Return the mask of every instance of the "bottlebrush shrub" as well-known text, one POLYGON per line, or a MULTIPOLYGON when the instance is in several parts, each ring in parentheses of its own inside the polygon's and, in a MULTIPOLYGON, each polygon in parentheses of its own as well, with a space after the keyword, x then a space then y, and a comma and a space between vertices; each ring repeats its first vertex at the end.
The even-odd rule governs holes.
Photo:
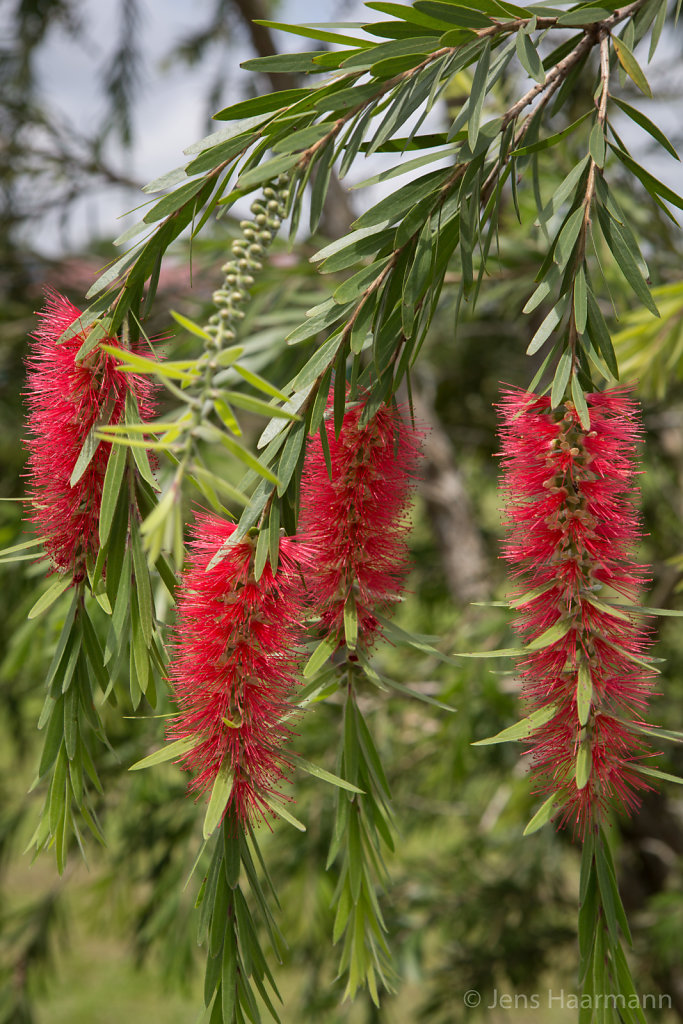
POLYGON ((621 597, 634 602, 644 581, 645 567, 634 562, 634 547, 640 536, 639 518, 633 504, 635 445, 641 434, 638 406, 625 388, 587 395, 591 429, 585 429, 571 401, 552 411, 549 398, 513 389, 505 391, 500 405, 504 496, 509 536, 503 554, 519 587, 513 604, 519 612, 514 627, 529 646, 519 663, 523 686, 522 695, 532 710, 546 709, 552 716, 531 735, 532 769, 540 793, 557 794, 561 824, 571 822, 580 834, 595 830, 611 805, 630 811, 637 805, 637 791, 649 788, 636 769, 645 752, 637 731, 654 676, 647 664, 648 636, 632 615, 608 602, 621 597))
POLYGON ((196 741, 181 759, 182 766, 196 774, 189 787, 200 794, 213 785, 220 770, 232 773, 232 787, 226 809, 239 823, 267 817, 269 799, 285 776, 289 763, 283 746, 291 735, 285 720, 293 711, 290 699, 299 669, 302 613, 298 564, 303 552, 292 538, 281 539, 279 565, 276 574, 267 563, 258 582, 254 575, 255 540, 248 536, 229 547, 211 568, 207 568, 237 527, 215 516, 204 513, 197 517, 178 601, 178 611, 169 676, 179 710, 169 729, 168 739, 196 741))
POLYGON ((345 616, 356 621, 358 644, 367 647, 380 630, 374 613, 388 610, 400 597, 408 564, 407 534, 409 530, 408 502, 421 440, 418 430, 409 424, 399 408, 382 406, 368 422, 363 423, 364 400, 346 411, 338 438, 332 420, 325 424, 331 467, 329 474, 319 435, 309 442, 302 480, 299 530, 311 551, 312 567, 306 576, 309 598, 316 613, 320 615, 322 633, 341 644, 351 638, 345 635, 345 616))
MULTIPOLYGON (((32 519, 56 570, 79 580, 85 576, 86 556, 96 554, 102 490, 111 444, 101 440, 84 472, 75 480, 77 461, 90 432, 99 425, 118 423, 124 415, 126 397, 129 392, 134 395, 143 421, 153 416, 152 385, 147 378, 122 372, 114 358, 97 347, 82 360, 77 361, 76 356, 89 332, 79 328, 80 311, 62 295, 52 292, 47 295, 44 309, 39 314, 40 325, 32 338, 27 363, 28 488, 32 519), (73 335, 58 344, 58 339, 73 324, 73 335)), ((107 344, 123 348, 116 338, 104 338, 107 344)))

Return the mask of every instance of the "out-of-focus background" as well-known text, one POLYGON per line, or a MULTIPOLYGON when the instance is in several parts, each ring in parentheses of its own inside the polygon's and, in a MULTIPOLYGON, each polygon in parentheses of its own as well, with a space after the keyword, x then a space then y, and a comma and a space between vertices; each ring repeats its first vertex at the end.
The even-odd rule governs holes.
MULTIPOLYGON (((462 669, 389 648, 376 652, 384 670, 400 681, 458 708, 454 715, 408 699, 367 697, 367 708, 395 797, 398 836, 384 908, 402 982, 379 1012, 362 996, 353 1008, 343 1003, 330 941, 334 874, 323 871, 332 820, 333 797, 319 782, 296 780, 297 815, 309 825, 305 836, 281 826, 264 838, 265 853, 281 892, 281 924, 291 951, 276 976, 284 999, 283 1022, 449 1023, 467 1019, 543 1022, 574 1020, 578 851, 570 835, 549 828, 526 840, 520 833, 535 809, 518 751, 514 746, 471 748, 472 741, 495 733, 518 716, 515 680, 507 662, 464 661, 462 669), (510 995, 517 1009, 492 1007, 497 993, 510 995), (478 1010, 462 1002, 470 989, 482 994, 478 1010)), ((252 25, 256 17, 286 22, 375 19, 378 14, 343 0, 33 0, 0 1, 0 498, 0 536, 3 548, 21 539, 23 358, 46 284, 66 293, 78 306, 100 269, 117 254, 111 242, 129 223, 124 214, 144 201, 141 185, 183 162, 183 148, 211 130, 210 114, 237 99, 292 83, 240 70, 240 60, 285 49, 311 48, 310 42, 252 25)), ((30 636, 24 621, 43 567, 0 563, 0 1024, 141 1024, 150 1020, 187 1024, 200 1018, 201 982, 193 919, 194 882, 182 888, 196 851, 199 810, 183 796, 185 781, 173 767, 127 776, 126 768, 162 730, 153 717, 131 720, 124 701, 109 722, 115 756, 103 765, 109 787, 101 810, 108 848, 89 846, 87 866, 75 851, 61 880, 47 854, 32 862, 23 852, 33 831, 42 794, 28 792, 35 771, 44 674, 58 634, 58 609, 30 636)), ((485 283, 475 316, 465 314, 454 336, 452 300, 446 290, 415 379, 416 411, 428 428, 423 475, 414 503, 413 569, 399 619, 416 632, 444 636, 448 650, 494 649, 511 644, 508 610, 477 603, 503 599, 507 590, 501 565, 494 404, 501 381, 526 386, 536 368, 523 352, 544 312, 522 317, 544 241, 520 229, 510 203, 496 273, 485 283)), ((624 179, 619 195, 650 262, 652 278, 671 310, 661 325, 636 333, 628 291, 618 275, 605 268, 613 304, 604 297, 628 379, 639 376, 647 434, 642 477, 643 559, 653 564, 651 604, 679 608, 683 544, 683 298, 680 230, 624 179)), ((612 826, 624 900, 634 927, 633 973, 641 994, 653 996, 652 1020, 683 1021, 683 804, 673 788, 646 796, 638 817, 612 826)), ((253 366, 277 382, 289 379, 301 354, 282 345, 285 326, 330 292, 331 281, 318 278, 308 260, 322 239, 339 236, 369 200, 366 192, 348 187, 379 170, 376 157, 338 185, 315 240, 301 231, 294 246, 276 245, 270 270, 257 282, 243 331, 253 366)), ((181 240, 162 267, 157 302, 145 329, 173 341, 169 309, 205 318, 233 230, 226 216, 193 241, 181 240)), ((657 102, 648 105, 622 83, 623 95, 646 111, 681 146, 683 74, 680 43, 672 32, 648 73, 657 102)), ((655 627, 663 673, 651 720, 681 730, 683 639, 678 621, 658 618, 655 627)), ((299 723, 299 750, 320 763, 335 744, 339 718, 333 706, 320 708, 299 723)), ((675 188, 683 184, 680 164, 647 151, 647 138, 623 127, 628 143, 675 188)), ((468 77, 461 74, 433 117, 443 124, 467 92, 468 77)), ((521 83, 512 76, 501 81, 493 101, 504 108, 521 83)), ((667 748, 660 767, 682 774, 683 756, 667 748)), ((567 150, 565 166, 546 167, 549 182, 562 180, 576 155, 567 150)), ((577 110, 592 86, 577 87, 577 110)))

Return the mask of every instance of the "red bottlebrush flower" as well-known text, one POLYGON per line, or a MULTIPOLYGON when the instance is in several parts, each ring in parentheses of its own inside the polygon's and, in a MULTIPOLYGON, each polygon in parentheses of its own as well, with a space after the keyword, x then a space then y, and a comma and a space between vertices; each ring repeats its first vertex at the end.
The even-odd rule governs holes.
POLYGON ((654 677, 647 665, 648 636, 645 629, 612 601, 620 596, 635 602, 646 570, 633 560, 633 548, 640 536, 639 518, 633 504, 635 446, 641 435, 638 406, 625 388, 587 395, 591 429, 585 430, 571 401, 552 411, 549 399, 519 390, 507 390, 500 405, 503 477, 502 488, 506 502, 508 539, 503 553, 519 586, 514 602, 518 612, 515 628, 529 648, 519 663, 524 697, 531 710, 552 709, 552 717, 531 735, 532 769, 540 792, 557 795, 562 825, 570 820, 581 834, 596 828, 607 809, 615 804, 630 812, 638 803, 636 791, 649 788, 636 767, 645 750, 637 732, 654 677))
MULTIPOLYGON (((148 379, 122 372, 114 358, 96 348, 81 362, 74 358, 89 333, 78 326, 80 311, 59 293, 48 293, 44 310, 39 314, 40 326, 33 336, 27 363, 28 441, 28 468, 31 517, 44 541, 46 550, 58 572, 73 574, 75 581, 84 578, 86 555, 96 553, 102 490, 111 444, 100 442, 84 473, 71 485, 71 477, 88 434, 102 416, 115 425, 124 415, 126 395, 130 392, 136 397, 142 419, 151 418, 153 411, 151 399, 152 385, 148 379), (73 324, 73 335, 58 345, 56 340, 73 324)), ((121 347, 116 339, 106 338, 106 344, 121 347)))
POLYGON ((221 767, 227 763, 233 774, 232 790, 226 809, 239 823, 267 816, 267 799, 285 775, 288 762, 282 747, 290 732, 284 720, 293 711, 289 699, 294 688, 300 660, 301 621, 296 544, 290 537, 281 540, 279 568, 275 574, 268 563, 257 582, 252 568, 255 544, 249 536, 228 548, 214 566, 206 568, 234 532, 235 526, 211 514, 197 517, 179 599, 173 656, 169 674, 179 711, 169 731, 169 739, 194 739, 197 743, 182 758, 183 766, 196 774, 189 787, 200 793, 211 787, 221 767))
POLYGON ((419 450, 418 432, 405 422, 396 408, 381 407, 367 423, 362 422, 364 406, 362 402, 347 411, 337 438, 332 421, 325 425, 332 469, 329 475, 319 435, 309 442, 301 487, 300 533, 308 542, 312 555, 312 566, 306 580, 312 605, 319 613, 324 634, 345 642, 344 611, 348 601, 354 601, 357 620, 358 642, 366 647, 380 628, 374 612, 387 610, 400 596, 408 561, 406 535, 409 529, 407 506, 414 464, 419 450))

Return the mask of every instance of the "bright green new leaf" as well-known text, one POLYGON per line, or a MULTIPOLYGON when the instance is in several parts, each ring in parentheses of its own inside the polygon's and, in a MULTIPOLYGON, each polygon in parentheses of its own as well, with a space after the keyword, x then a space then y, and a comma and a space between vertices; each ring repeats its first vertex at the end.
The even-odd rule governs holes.
POLYGON ((29 611, 27 618, 32 619, 37 617, 48 608, 71 586, 73 581, 71 575, 64 577, 58 577, 38 599, 29 611))
POLYGON ((203 838, 208 840, 222 819, 232 791, 233 783, 233 771, 225 758, 220 767, 213 785, 203 824, 203 838))
POLYGON ((537 831, 551 819, 558 804, 559 793, 555 793, 550 796, 542 805, 526 826, 522 835, 529 835, 537 831))
POLYGON ((140 770, 178 759, 198 744, 199 740, 195 737, 186 737, 166 744, 158 750, 135 763, 128 769, 131 771, 140 770))
POLYGON ((484 746, 527 739, 539 728, 551 720, 556 713, 557 709, 555 705, 550 705, 535 711, 527 717, 493 736, 471 743, 475 746, 484 746))

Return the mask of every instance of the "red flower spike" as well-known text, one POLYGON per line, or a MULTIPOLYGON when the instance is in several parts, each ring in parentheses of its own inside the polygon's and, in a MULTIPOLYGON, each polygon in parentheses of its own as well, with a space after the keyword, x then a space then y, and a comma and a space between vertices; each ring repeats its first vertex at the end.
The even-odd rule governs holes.
POLYGON ((640 536, 640 523, 633 504, 635 446, 641 435, 638 406, 625 388, 587 395, 591 429, 585 430, 571 401, 552 411, 549 399, 519 390, 506 390, 500 403, 503 479, 508 535, 503 553, 519 586, 514 602, 519 612, 514 626, 526 644, 537 641, 550 629, 549 642, 524 654, 519 663, 524 697, 531 711, 553 706, 553 718, 531 735, 532 769, 539 793, 558 794, 561 825, 571 822, 580 834, 596 830, 608 809, 615 804, 630 812, 638 805, 637 791, 650 788, 635 768, 647 752, 635 728, 641 724, 654 673, 643 663, 650 645, 645 629, 609 601, 615 597, 636 601, 647 569, 633 561, 633 549, 640 536))
POLYGON ((196 745, 181 758, 183 767, 196 774, 189 788, 200 793, 210 789, 224 763, 232 769, 233 784, 226 810, 239 823, 266 817, 269 812, 267 800, 285 777, 289 763, 282 748, 291 733, 284 719, 293 712, 289 698, 294 689, 300 662, 301 622, 302 615, 298 569, 301 559, 300 548, 292 538, 282 538, 278 571, 274 574, 267 563, 258 582, 253 576, 254 543, 249 536, 231 546, 209 570, 208 565, 237 527, 208 513, 197 518, 179 598, 172 659, 169 675, 179 711, 169 730, 168 739, 196 739, 196 745))
POLYGON ((387 611, 400 597, 409 560, 406 539, 409 528, 407 509, 415 462, 420 449, 420 434, 403 419, 400 409, 381 407, 367 423, 362 423, 364 401, 346 412, 338 438, 331 421, 325 424, 332 468, 329 475, 319 435, 309 442, 301 487, 300 532, 311 549, 313 565, 306 579, 312 606, 320 613, 322 632, 343 644, 345 640, 344 611, 349 600, 355 601, 359 645, 367 647, 380 630, 374 613, 387 611))
MULTIPOLYGON (((84 473, 72 487, 70 481, 85 440, 100 416, 110 408, 109 424, 116 424, 123 418, 126 396, 130 391, 135 397, 143 420, 153 417, 152 384, 147 378, 122 372, 114 358, 96 348, 82 361, 77 362, 75 358, 89 331, 79 329, 80 311, 61 294, 49 292, 44 309, 39 314, 41 324, 33 336, 27 361, 28 445, 28 490, 31 501, 31 518, 44 541, 46 551, 58 572, 72 574, 76 582, 84 577, 86 555, 95 555, 98 544, 98 527, 103 484, 111 446, 108 442, 100 442, 84 473), (75 333, 57 345, 57 339, 72 325, 75 333)), ((106 344, 122 347, 116 339, 105 338, 106 344)))

